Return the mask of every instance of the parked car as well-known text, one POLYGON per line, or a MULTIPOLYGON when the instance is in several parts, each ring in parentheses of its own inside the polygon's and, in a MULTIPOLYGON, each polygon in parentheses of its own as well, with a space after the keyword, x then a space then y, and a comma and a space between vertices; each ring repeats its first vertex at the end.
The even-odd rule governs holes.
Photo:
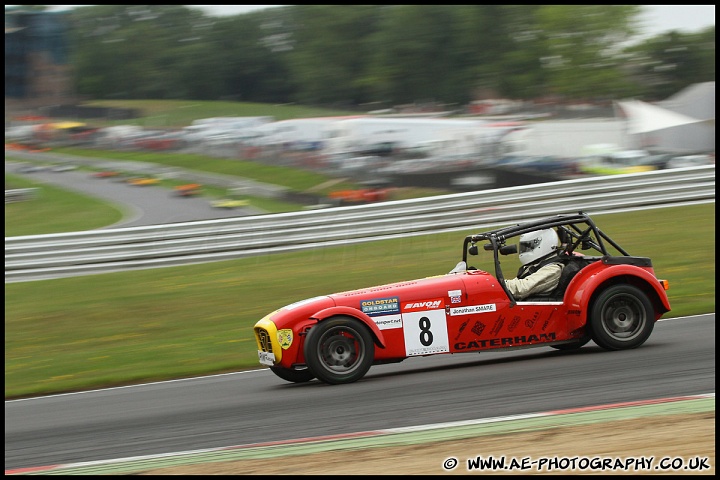
POLYGON ((658 166, 655 160, 650 159, 650 154, 643 150, 622 150, 624 151, 611 152, 582 158, 578 160, 578 167, 580 172, 585 174, 600 175, 606 175, 636 173, 657 170, 658 166))
POLYGON ((673 158, 667 162, 666 168, 684 168, 689 167, 710 165, 714 165, 714 158, 709 155, 686 155, 684 156, 678 156, 673 158))
POLYGON ((643 159, 643 164, 652 167, 657 170, 661 170, 666 168, 668 162, 676 155, 672 154, 664 153, 666 154, 657 154, 648 156, 643 159))
POLYGON ((668 169, 710 165, 715 165, 714 156, 705 154, 689 155, 663 154, 659 154, 648 157, 642 161, 644 164, 653 166, 659 169, 668 169))
POLYGON ((373 365, 401 361, 411 357, 533 347, 550 347, 563 350, 579 349, 591 340, 606 350, 636 349, 648 339, 657 320, 671 309, 667 295, 668 282, 657 278, 650 258, 631 255, 596 226, 587 214, 581 213, 555 216, 466 236, 463 241, 461 260, 448 274, 314 297, 279 308, 258 321, 254 327, 260 364, 267 366, 281 379, 292 382, 306 382, 316 378, 328 384, 343 384, 360 380, 373 365), (559 286, 550 295, 530 297, 521 301, 514 298, 505 284, 506 273, 501 270, 500 257, 517 253, 516 241, 522 234, 546 228, 555 229, 562 243, 557 258, 565 264, 559 286), (469 257, 481 251, 487 252, 487 261, 494 273, 470 266, 469 257))

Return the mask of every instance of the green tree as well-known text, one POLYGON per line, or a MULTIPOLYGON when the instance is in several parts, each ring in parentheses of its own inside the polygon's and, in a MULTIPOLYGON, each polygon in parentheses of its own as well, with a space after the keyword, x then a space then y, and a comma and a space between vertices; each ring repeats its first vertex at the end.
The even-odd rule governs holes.
POLYGON ((375 96, 392 99, 396 103, 407 103, 432 100, 439 101, 452 98, 453 94, 452 77, 454 57, 452 53, 456 47, 455 24, 452 10, 445 6, 430 6, 404 5, 390 7, 383 9, 381 30, 373 40, 375 53, 373 67, 378 84, 375 96))
POLYGON ((204 21, 201 12, 178 6, 141 5, 137 6, 118 5, 82 7, 73 12, 73 41, 74 63, 77 76, 78 93, 101 98, 126 98, 157 99, 178 98, 184 91, 184 87, 178 84, 178 71, 181 55, 186 43, 199 35, 204 21))
POLYGON ((630 59, 633 67, 630 72, 639 84, 643 85, 643 94, 651 99, 659 100, 669 97, 691 84, 715 80, 715 28, 711 27, 698 33, 685 34, 677 31, 671 31, 653 38, 625 50, 630 59))
POLYGON ((72 56, 78 94, 96 98, 231 100, 350 107, 373 102, 388 106, 419 101, 463 104, 483 96, 529 99, 551 94, 571 99, 608 99, 642 95, 662 99, 693 83, 714 80, 715 37, 714 28, 695 34, 669 33, 627 48, 643 6, 631 5, 433 5, 304 5, 280 7, 231 17, 212 17, 180 5, 97 5, 78 7, 71 12, 72 56))
POLYGON ((292 37, 292 50, 287 56, 291 73, 298 86, 296 101, 303 103, 343 106, 364 103, 372 100, 366 86, 365 78, 371 53, 369 39, 376 33, 380 11, 377 6, 352 5, 348 6, 312 5, 294 7, 289 33, 292 37))
POLYGON ((640 6, 628 5, 575 5, 571 6, 543 5, 536 10, 535 15, 537 26, 543 33, 546 46, 547 56, 541 59, 547 77, 546 90, 572 98, 612 97, 617 90, 627 88, 615 56, 622 44, 628 41, 635 32, 635 20, 640 11, 640 6))
POLYGON ((455 57, 453 83, 460 86, 466 99, 490 95, 514 98, 531 98, 543 94, 544 72, 539 61, 545 54, 544 38, 535 21, 535 12, 539 7, 530 5, 471 5, 453 7, 457 26, 457 38, 455 51, 450 53, 455 57))

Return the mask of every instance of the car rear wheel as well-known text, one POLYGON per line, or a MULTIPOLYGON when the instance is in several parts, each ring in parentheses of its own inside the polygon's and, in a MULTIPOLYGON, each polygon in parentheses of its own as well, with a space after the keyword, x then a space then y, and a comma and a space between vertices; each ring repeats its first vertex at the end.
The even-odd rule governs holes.
POLYGON ((321 321, 309 330, 304 346, 304 354, 306 363, 314 375, 323 382, 330 384, 338 384, 355 382, 364 376, 372 365, 374 358, 374 343, 368 328, 359 320, 350 317, 338 316, 321 321))
POLYGON ((608 350, 632 349, 641 345, 649 338, 654 326, 654 316, 652 304, 645 294, 638 288, 628 285, 617 285, 606 289, 596 299, 591 310, 590 326, 594 342, 601 347, 608 350))
POLYGON ((280 378, 287 381, 295 383, 302 383, 307 382, 315 378, 314 374, 307 368, 296 370, 278 367, 270 367, 271 371, 280 378))

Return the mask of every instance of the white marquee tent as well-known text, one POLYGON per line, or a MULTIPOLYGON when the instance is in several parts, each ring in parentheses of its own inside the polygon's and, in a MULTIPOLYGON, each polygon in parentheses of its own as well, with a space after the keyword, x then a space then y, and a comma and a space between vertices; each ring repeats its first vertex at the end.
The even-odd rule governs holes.
POLYGON ((705 122, 700 120, 647 103, 635 100, 629 101, 619 101, 615 103, 621 108, 627 118, 627 134, 634 134, 649 133, 668 128, 705 122))
POLYGON ((634 100, 619 101, 615 103, 616 117, 623 122, 625 134, 633 148, 642 148, 660 152, 671 152, 688 154, 705 153, 715 153, 715 82, 705 82, 690 86, 665 101, 651 104, 634 100))

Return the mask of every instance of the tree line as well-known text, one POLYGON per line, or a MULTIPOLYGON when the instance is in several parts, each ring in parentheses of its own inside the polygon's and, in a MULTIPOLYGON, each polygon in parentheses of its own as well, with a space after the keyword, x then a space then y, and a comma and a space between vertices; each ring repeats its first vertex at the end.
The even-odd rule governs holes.
POLYGON ((635 43, 642 5, 429 5, 304 5, 277 7, 228 17, 214 17, 181 5, 98 5, 78 7, 67 14, 71 55, 76 93, 95 99, 187 99, 300 104, 341 108, 376 106, 380 108, 409 103, 428 102, 463 105, 473 100, 487 98, 535 99, 550 98, 572 101, 600 101, 634 97, 650 101, 664 99, 691 84, 715 80, 715 26, 696 33, 671 32, 635 43))

